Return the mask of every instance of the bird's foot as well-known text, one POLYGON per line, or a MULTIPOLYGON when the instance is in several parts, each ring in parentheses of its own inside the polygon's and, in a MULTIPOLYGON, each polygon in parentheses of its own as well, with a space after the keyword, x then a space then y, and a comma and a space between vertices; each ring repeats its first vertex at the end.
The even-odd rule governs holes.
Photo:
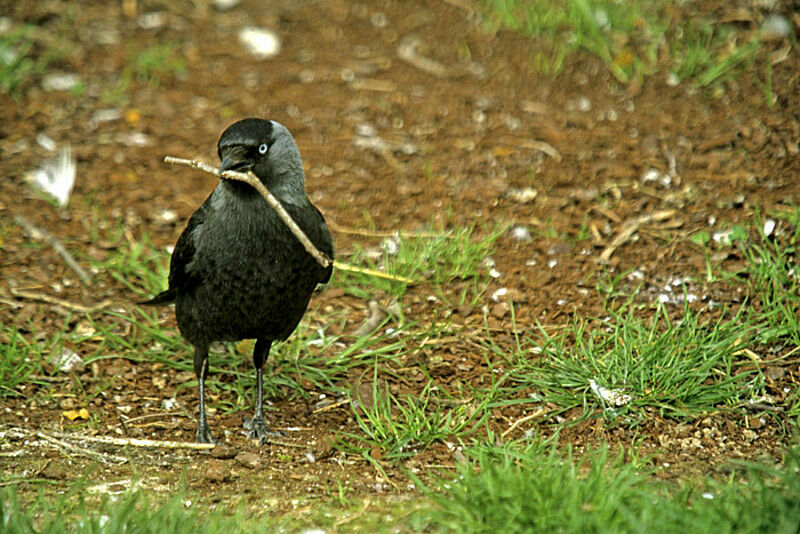
POLYGON ((210 429, 207 425, 199 426, 197 432, 196 440, 198 443, 202 443, 219 444, 219 441, 213 438, 210 429))
POLYGON ((282 437, 286 435, 279 431, 270 431, 267 426, 263 418, 263 417, 256 416, 251 418, 243 418, 243 424, 244 428, 249 431, 247 435, 248 439, 257 439, 260 445, 266 444, 270 438, 282 437))

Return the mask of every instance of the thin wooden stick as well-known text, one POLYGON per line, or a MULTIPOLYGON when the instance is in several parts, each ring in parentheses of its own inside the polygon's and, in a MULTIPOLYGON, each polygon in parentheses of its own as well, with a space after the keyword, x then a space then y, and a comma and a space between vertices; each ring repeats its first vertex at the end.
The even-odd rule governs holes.
POLYGON ((335 260, 333 265, 337 268, 344 271, 353 272, 404 283, 411 285, 416 284, 416 281, 412 279, 398 275, 394 275, 372 269, 360 267, 343 263, 335 260))
POLYGON ((370 230, 355 228, 351 228, 342 226, 333 221, 328 220, 328 225, 334 232, 353 235, 357 235, 367 237, 394 237, 398 236, 403 239, 424 238, 435 238, 454 239, 453 235, 446 233, 442 233, 423 231, 414 232, 414 231, 399 230, 391 231, 370 230))
POLYGON ((314 410, 311 414, 316 414, 324 412, 347 404, 352 401, 348 398, 342 399, 333 403, 314 410))
MULTIPOLYGON (((42 432, 36 432, 36 436, 54 444, 62 448, 63 449, 72 451, 99 461, 105 464, 110 462, 119 464, 126 463, 128 459, 120 456, 103 454, 62 441, 42 432)), ((67 437, 71 436, 65 435, 67 437)))
POLYGON ((93 306, 86 306, 57 298, 44 293, 33 292, 9 288, 9 292, 14 296, 21 298, 39 301, 58 306, 74 312, 92 314, 101 311, 111 306, 114 303, 108 299, 104 300, 93 306))
POLYGON ((146 439, 130 438, 123 438, 104 436, 89 436, 72 434, 56 432, 52 432, 53 435, 65 439, 72 439, 113 445, 152 448, 178 449, 209 450, 215 447, 215 444, 209 443, 181 442, 173 441, 158 441, 146 439))
POLYGON ((204 171, 219 177, 241 181, 249 184, 261 194, 269 205, 273 208, 281 219, 304 247, 324 269, 332 264, 331 259, 318 250, 281 204, 258 178, 250 172, 246 173, 241 173, 233 171, 226 171, 220 175, 218 169, 198 160, 192 160, 167 156, 163 160, 169 164, 177 164, 190 166, 204 171))
POLYGON ((19 214, 14 217, 15 222, 25 230, 30 235, 32 239, 47 241, 51 246, 61 257, 69 268, 77 274, 83 284, 87 286, 91 284, 91 276, 83 269, 60 241, 52 235, 43 229, 36 226, 19 214))
POLYGON ((670 218, 675 215, 676 210, 668 209, 628 219, 623 223, 618 234, 607 247, 603 250, 598 259, 599 263, 607 263, 612 255, 620 246, 626 242, 638 231, 641 226, 655 222, 660 222, 670 218))
POLYGON ((509 434, 521 424, 527 421, 541 417, 543 415, 547 414, 549 410, 545 409, 544 407, 540 407, 533 413, 518 419, 505 431, 502 433, 502 437, 505 437, 509 434))

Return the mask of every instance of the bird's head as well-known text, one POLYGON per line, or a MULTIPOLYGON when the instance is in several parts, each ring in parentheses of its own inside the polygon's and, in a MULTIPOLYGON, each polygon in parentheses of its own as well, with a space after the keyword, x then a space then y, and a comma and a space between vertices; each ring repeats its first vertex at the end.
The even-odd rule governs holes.
POLYGON ((234 123, 223 132, 218 143, 218 154, 221 161, 220 173, 230 170, 244 173, 251 171, 269 188, 271 192, 285 202, 298 202, 306 198, 302 163, 299 151, 291 134, 287 128, 276 121, 253 118, 247 118, 234 123))

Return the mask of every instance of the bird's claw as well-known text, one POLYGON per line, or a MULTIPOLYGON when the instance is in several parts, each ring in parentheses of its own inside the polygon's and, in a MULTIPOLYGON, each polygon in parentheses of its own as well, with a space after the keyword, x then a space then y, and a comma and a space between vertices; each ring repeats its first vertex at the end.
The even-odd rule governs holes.
POLYGON ((252 418, 243 418, 243 424, 244 428, 249 431, 247 435, 248 439, 258 440, 260 445, 266 444, 270 438, 281 437, 285 436, 285 434, 279 431, 270 431, 262 417, 254 417, 252 418))
POLYGON ((197 432, 196 441, 199 443, 208 443, 217 445, 219 442, 218 440, 214 439, 208 426, 199 426, 197 432))

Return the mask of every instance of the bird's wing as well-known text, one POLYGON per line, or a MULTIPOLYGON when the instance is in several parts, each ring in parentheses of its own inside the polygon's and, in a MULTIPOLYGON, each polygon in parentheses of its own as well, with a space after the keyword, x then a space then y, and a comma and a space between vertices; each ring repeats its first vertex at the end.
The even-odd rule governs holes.
POLYGON ((179 237, 173 252, 170 263, 170 270, 168 280, 169 291, 187 291, 196 285, 199 280, 191 268, 191 264, 195 256, 197 234, 209 216, 211 209, 207 199, 190 218, 186 227, 179 237))
MULTIPOLYGON (((315 245, 333 262, 334 256, 334 250, 331 235, 323 216, 317 207, 312 204, 311 205, 318 221, 314 226, 314 235, 312 239, 315 245)), ((331 263, 324 271, 318 283, 327 283, 331 277, 333 266, 331 263)))
POLYGON ((208 199, 190 218, 185 228, 179 237, 171 257, 168 279, 168 289, 156 295, 152 298, 138 303, 144 305, 155 305, 174 303, 179 291, 187 291, 196 285, 199 279, 192 271, 190 265, 196 253, 195 236, 197 231, 204 223, 208 217, 210 210, 208 199))

